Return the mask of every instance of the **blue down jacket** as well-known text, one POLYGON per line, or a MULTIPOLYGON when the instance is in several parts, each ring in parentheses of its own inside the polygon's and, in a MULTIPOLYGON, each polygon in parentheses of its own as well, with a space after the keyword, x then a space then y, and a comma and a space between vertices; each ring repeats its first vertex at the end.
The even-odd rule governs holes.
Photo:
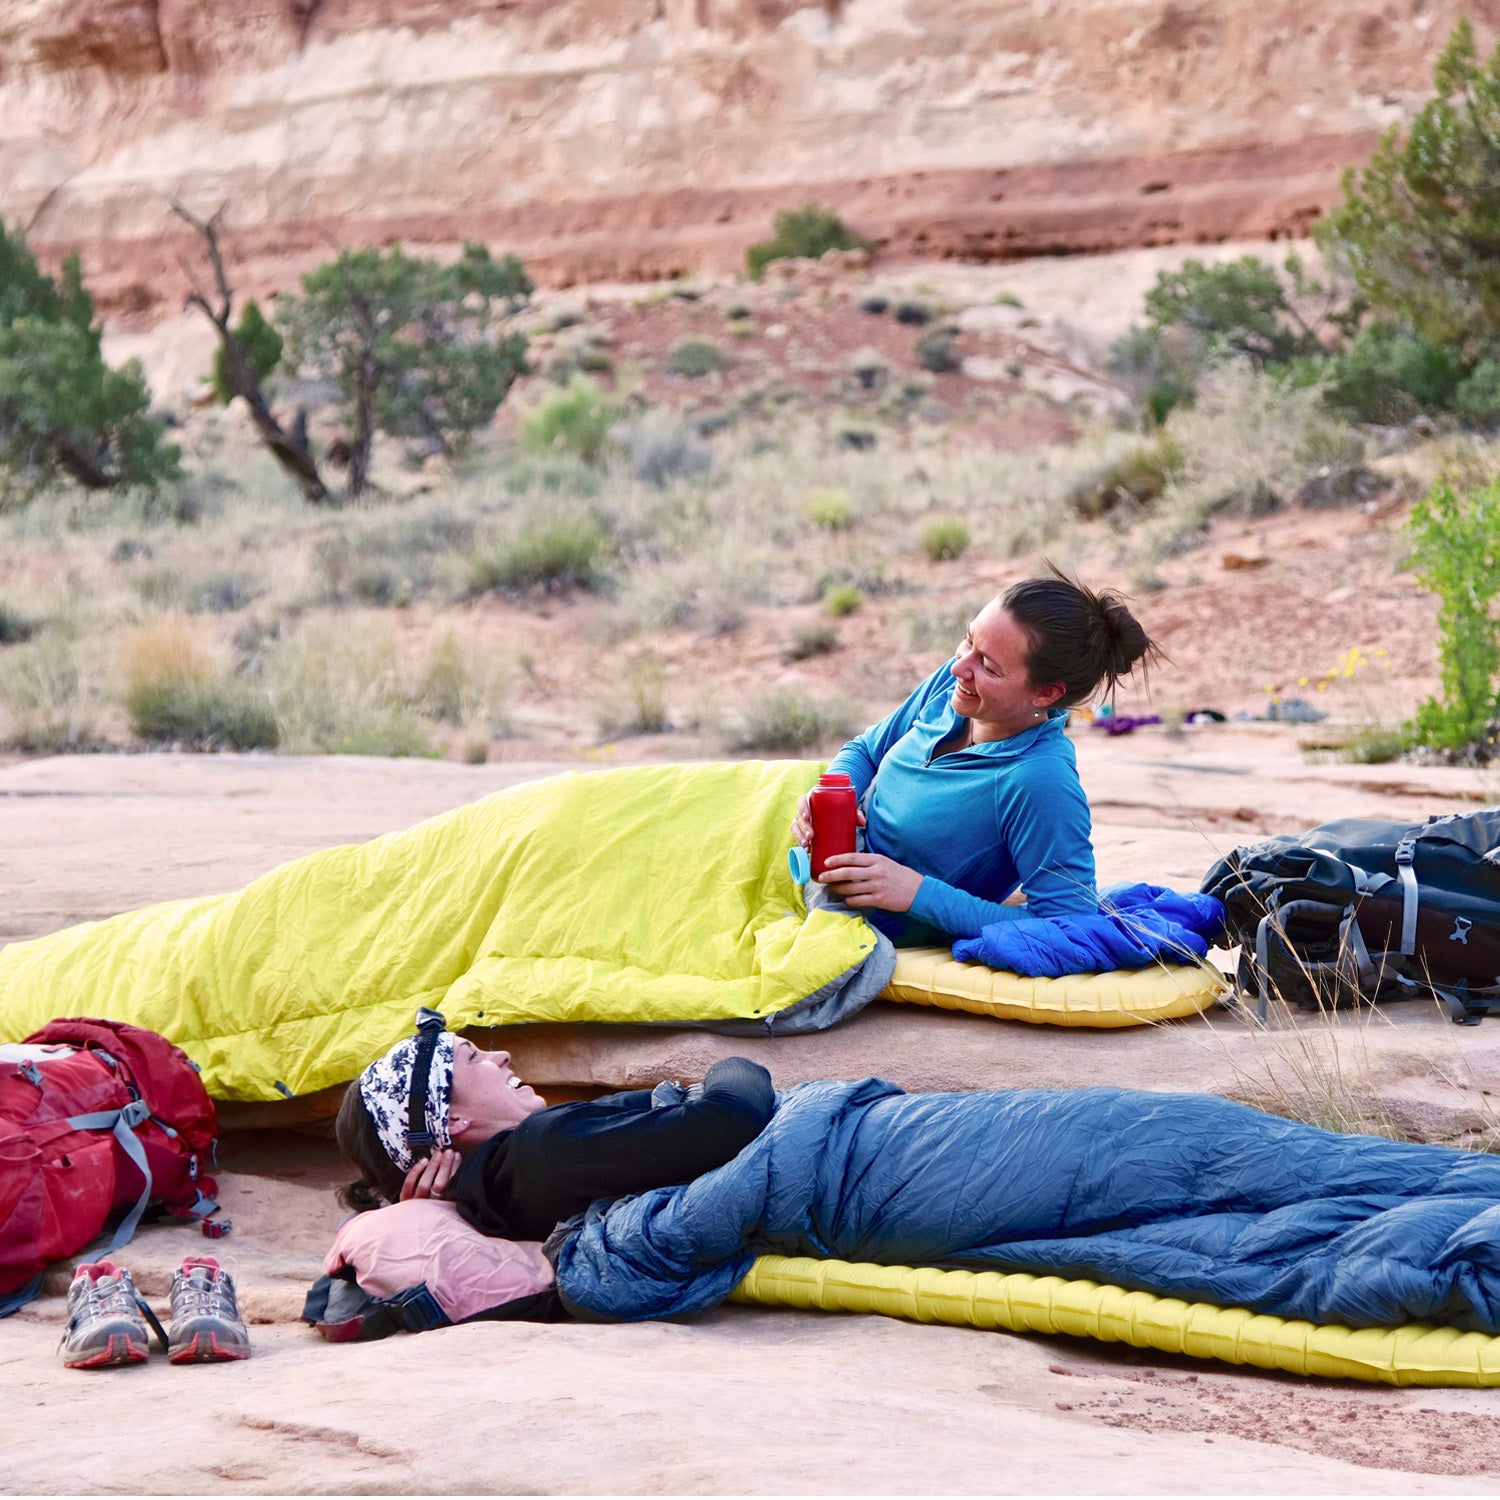
POLYGON ((1210 945, 1223 935, 1226 910, 1217 898, 1138 883, 1111 887, 1100 895, 1100 912, 1052 917, 1022 917, 1010 922, 986 925, 978 938, 960 939, 953 944, 954 959, 979 961, 987 966, 1033 977, 1048 977, 1141 968, 1155 962, 1191 963, 1206 956, 1210 945))
POLYGON ((593 1206, 558 1244, 558 1286, 565 1303, 582 1316, 641 1319, 705 1310, 728 1295, 760 1252, 893 1264, 1056 1274, 1325 1323, 1362 1327, 1427 1322, 1492 1333, 1500 1329, 1500 1157, 1370 1137, 1333 1134, 1212 1096, 1097 1089, 907 1095, 880 1079, 809 1083, 783 1094, 772 1122, 735 1160, 687 1185, 593 1206))

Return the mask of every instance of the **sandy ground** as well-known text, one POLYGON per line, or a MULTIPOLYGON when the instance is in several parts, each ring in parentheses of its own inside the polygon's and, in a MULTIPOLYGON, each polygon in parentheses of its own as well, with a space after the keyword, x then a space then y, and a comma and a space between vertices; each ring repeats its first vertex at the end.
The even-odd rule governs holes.
MULTIPOLYGON (((331 1195, 339 1167, 317 1131, 286 1129, 296 1113, 225 1112, 225 1130, 221 1193, 236 1232, 217 1247, 238 1274, 258 1353, 242 1366, 73 1373, 55 1361, 67 1268, 53 1274, 44 1297, 0 1327, 0 1411, 10 1492, 592 1492, 1493 1493, 1500 1488, 1499 1396, 1491 1392, 1397 1391, 1262 1375, 1080 1342, 909 1326, 894 1321, 733 1308, 686 1322, 622 1328, 474 1326, 353 1349, 324 1345, 294 1319, 340 1215, 331 1195)), ((158 899, 230 888, 292 856, 398 827, 555 766, 141 755, 0 765, 0 888, 10 893, 0 935, 14 940, 158 899)), ((1484 1126, 1500 1044, 1500 1023, 1456 1029, 1422 1008, 1391 1009, 1382 1020, 1255 1030, 1230 1013, 1141 1032, 1079 1034, 880 1005, 834 1033, 756 1046, 779 1082, 877 1070, 914 1088, 1098 1081, 1247 1092, 1259 1077, 1294 1087, 1313 1054, 1434 1137, 1484 1126)), ((1412 818, 1473 805, 1491 794, 1481 772, 1306 765, 1287 731, 1239 726, 1173 738, 1159 731, 1080 739, 1080 761, 1096 814, 1102 876, 1194 885, 1215 854, 1259 836, 1355 812, 1412 818)), ((498 1037, 542 1088, 698 1075, 713 1057, 747 1044, 636 1028, 535 1028, 498 1037)), ((209 1245, 183 1227, 147 1228, 123 1258, 162 1309, 173 1265, 209 1245)))

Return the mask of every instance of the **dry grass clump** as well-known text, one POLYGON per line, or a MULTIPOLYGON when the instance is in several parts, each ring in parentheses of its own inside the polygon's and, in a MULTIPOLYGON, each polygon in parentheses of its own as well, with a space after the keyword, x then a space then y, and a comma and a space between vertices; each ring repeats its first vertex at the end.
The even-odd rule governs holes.
POLYGON ((105 708, 104 675, 97 642, 78 638, 70 622, 62 622, 40 633, 38 637, 0 656, 0 745, 31 754, 57 754, 97 748, 100 722, 105 708))
POLYGON ((281 748, 296 753, 338 753, 402 757, 431 754, 430 730, 412 707, 416 694, 406 689, 393 631, 377 617, 350 612, 306 619, 288 631, 270 655, 265 676, 281 730, 281 748))
POLYGON ((596 514, 580 508, 554 507, 529 515, 493 545, 476 551, 471 561, 470 578, 472 591, 479 593, 495 590, 540 590, 558 592, 570 589, 596 590, 604 586, 611 547, 608 534, 596 514))
POLYGON ((280 732, 267 695, 258 685, 230 678, 223 673, 216 658, 181 617, 168 616, 139 627, 127 639, 122 650, 123 702, 132 732, 142 740, 199 749, 245 750, 276 747, 280 732))
POLYGON ((956 560, 966 552, 971 542, 971 534, 968 527, 960 518, 946 517, 933 520, 924 527, 920 537, 922 549, 932 562, 956 560))
POLYGON ((729 739, 729 748, 743 752, 800 752, 847 739, 854 730, 857 716, 850 704, 836 700, 817 701, 801 689, 785 686, 759 695, 748 704, 738 729, 729 739))
POLYGON ((598 691, 595 710, 596 722, 601 739, 608 741, 636 735, 663 733, 671 728, 666 697, 664 663, 658 652, 646 649, 631 653, 622 665, 598 691))

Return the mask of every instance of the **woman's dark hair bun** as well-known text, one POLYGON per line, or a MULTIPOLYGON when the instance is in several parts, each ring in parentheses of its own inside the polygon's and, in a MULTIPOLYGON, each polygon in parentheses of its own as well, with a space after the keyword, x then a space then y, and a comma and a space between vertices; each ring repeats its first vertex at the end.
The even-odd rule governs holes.
POLYGON ((1037 687, 1060 683, 1065 689, 1056 706, 1068 709, 1089 699, 1103 683, 1107 695, 1113 695, 1119 679, 1130 674, 1139 663, 1145 671, 1162 656, 1119 593, 1109 590, 1094 591, 1069 578, 1048 562, 1050 576, 1027 579, 1010 587, 999 601, 1025 631, 1030 647, 1027 664, 1030 682, 1037 687))

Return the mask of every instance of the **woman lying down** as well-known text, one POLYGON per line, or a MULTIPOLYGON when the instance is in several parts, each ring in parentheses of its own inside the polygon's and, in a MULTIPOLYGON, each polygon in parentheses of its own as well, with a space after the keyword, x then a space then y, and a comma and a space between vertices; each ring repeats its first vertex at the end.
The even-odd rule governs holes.
MULTIPOLYGON (((1500 1156, 1326 1132, 1216 1097, 1097 1088, 908 1095, 883 1080, 813 1082, 773 1095, 765 1070, 738 1058, 715 1065, 700 1091, 674 1085, 549 1108, 510 1076, 508 1061, 441 1031, 439 1018, 362 1074, 349 1115, 368 1114, 384 1160, 350 1152, 393 1203, 345 1222, 303 1315, 331 1337, 358 1338, 479 1318, 634 1320, 700 1311, 725 1299, 760 1254, 802 1255, 886 1264, 1059 1275, 1322 1323, 1378 1328, 1418 1321, 1489 1333, 1500 1331, 1500 1156)), ((340 1113, 340 1142, 366 1141, 340 1113)))

